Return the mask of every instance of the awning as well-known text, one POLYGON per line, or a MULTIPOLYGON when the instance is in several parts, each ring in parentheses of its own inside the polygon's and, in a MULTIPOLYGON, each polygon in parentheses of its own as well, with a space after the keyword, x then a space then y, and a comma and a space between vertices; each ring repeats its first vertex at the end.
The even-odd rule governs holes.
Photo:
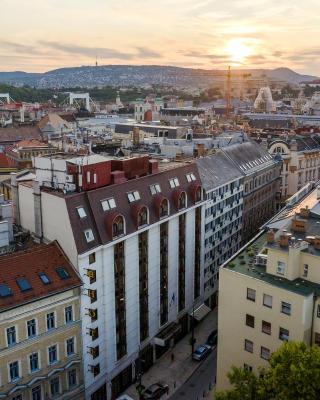
POLYGON ((190 315, 194 317, 197 321, 201 321, 211 310, 212 309, 204 304, 201 304, 200 306, 193 311, 191 311, 190 315))
POLYGON ((175 335, 181 331, 181 326, 175 322, 171 322, 168 326, 158 333, 154 339, 154 343, 157 345, 164 347, 164 346, 168 345, 168 341, 174 337, 175 335))

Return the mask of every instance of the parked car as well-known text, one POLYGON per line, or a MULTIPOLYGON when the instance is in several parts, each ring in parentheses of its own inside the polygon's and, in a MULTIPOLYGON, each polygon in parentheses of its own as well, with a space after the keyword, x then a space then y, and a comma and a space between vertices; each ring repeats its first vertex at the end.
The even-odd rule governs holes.
POLYGON ((122 395, 115 400, 134 400, 133 398, 126 394, 124 394, 122 395))
POLYGON ((207 345, 208 345, 213 348, 217 346, 218 335, 218 331, 216 330, 215 330, 211 332, 207 339, 206 344, 207 345))
POLYGON ((194 352, 192 355, 192 358, 197 361, 201 361, 202 360, 210 353, 211 349, 212 348, 208 345, 204 344, 205 345, 200 345, 194 352))
POLYGON ((158 382, 151 385, 142 392, 142 398, 145 400, 157 400, 161 398, 164 394, 168 394, 169 392, 169 387, 166 383, 162 382, 158 382))

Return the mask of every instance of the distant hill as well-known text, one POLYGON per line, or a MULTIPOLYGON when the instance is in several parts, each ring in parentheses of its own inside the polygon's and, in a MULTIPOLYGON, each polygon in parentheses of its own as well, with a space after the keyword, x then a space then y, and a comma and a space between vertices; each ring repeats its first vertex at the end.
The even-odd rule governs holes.
MULTIPOLYGON (((66 88, 71 87, 88 88, 108 86, 130 86, 145 87, 149 85, 167 86, 180 88, 197 87, 204 87, 211 86, 218 82, 225 81, 226 71, 185 68, 166 66, 144 66, 116 65, 108 65, 104 66, 87 66, 57 69, 43 73, 27 73, 22 71, 8 72, 0 72, 0 83, 4 83, 16 86, 30 85, 39 88, 66 88)), ((249 73, 254 77, 259 77, 266 76, 276 80, 285 81, 289 83, 298 83, 302 81, 311 81, 318 78, 313 76, 299 74, 287 68, 279 68, 271 70, 262 69, 242 70, 232 70, 233 74, 240 74, 249 73)))

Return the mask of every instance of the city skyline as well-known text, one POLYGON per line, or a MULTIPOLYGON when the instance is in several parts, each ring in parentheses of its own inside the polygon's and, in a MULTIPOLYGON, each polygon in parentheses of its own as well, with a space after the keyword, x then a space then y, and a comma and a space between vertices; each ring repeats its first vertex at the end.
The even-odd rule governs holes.
POLYGON ((320 19, 320 4, 315 0, 305 0, 303 8, 297 0, 270 1, 232 0, 222 4, 214 0, 201 0, 195 3, 191 0, 164 0, 160 2, 140 0, 134 2, 127 0, 102 2, 102 0, 93 0, 89 2, 70 0, 66 3, 61 1, 48 1, 33 0, 23 12, 17 12, 25 4, 20 0, 0 0, 0 5, 4 18, 0 27, 0 71, 23 70, 29 72, 43 72, 54 68, 84 65, 94 65, 97 58, 99 64, 168 65, 212 69, 225 69, 229 64, 238 68, 264 68, 289 67, 301 73, 320 75, 320 70, 317 63, 320 51, 317 41, 320 19))

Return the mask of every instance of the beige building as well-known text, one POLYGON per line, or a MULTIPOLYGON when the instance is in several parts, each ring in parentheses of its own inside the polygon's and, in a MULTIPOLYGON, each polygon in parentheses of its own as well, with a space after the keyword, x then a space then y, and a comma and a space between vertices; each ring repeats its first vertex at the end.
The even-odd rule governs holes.
POLYGON ((35 400, 83 398, 83 378, 81 349, 80 292, 81 280, 62 251, 56 241, 46 245, 35 245, 28 249, 1 257, 0 262, 0 398, 15 400, 35 400))
POLYGON ((259 367, 267 366, 267 361, 272 353, 286 340, 302 341, 311 345, 320 344, 320 202, 320 188, 313 191, 296 203, 294 207, 285 209, 272 220, 265 231, 261 233, 236 254, 220 271, 218 328, 219 332, 217 390, 227 389, 229 385, 227 374, 231 366, 244 367, 257 372, 259 367))
POLYGON ((310 137, 298 137, 298 136, 290 140, 277 139, 270 142, 269 145, 269 152, 273 155, 277 153, 281 155, 283 162, 282 166, 280 187, 282 200, 286 200, 288 197, 292 196, 309 182, 320 180, 320 139, 318 136, 310 137))

